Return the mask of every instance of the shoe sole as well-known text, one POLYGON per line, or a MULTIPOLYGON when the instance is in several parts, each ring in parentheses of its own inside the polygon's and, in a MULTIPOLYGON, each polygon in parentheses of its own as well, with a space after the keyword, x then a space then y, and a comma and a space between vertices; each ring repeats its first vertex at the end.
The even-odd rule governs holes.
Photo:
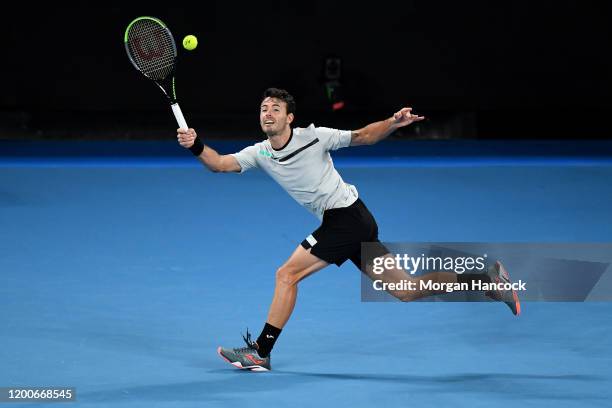
MULTIPOLYGON (((512 290, 512 295, 516 312, 515 315, 518 316, 521 314, 521 305, 518 296, 517 292, 514 290, 512 290)), ((503 265, 501 262, 497 261, 498 265, 499 263, 499 268, 503 270, 502 275, 505 275, 505 278, 509 281, 507 282, 511 282, 509 274, 507 270, 503 265)))
POLYGON ((512 290, 512 294, 514 302, 515 302, 516 316, 519 316, 521 313, 521 306, 520 301, 519 301, 517 292, 514 290, 512 290))
POLYGON ((266 368, 258 365, 248 366, 244 366, 239 362, 233 362, 223 355, 221 351, 221 347, 217 347, 217 352, 221 358, 236 368, 244 370, 259 372, 265 371, 269 371, 270 370, 266 368))

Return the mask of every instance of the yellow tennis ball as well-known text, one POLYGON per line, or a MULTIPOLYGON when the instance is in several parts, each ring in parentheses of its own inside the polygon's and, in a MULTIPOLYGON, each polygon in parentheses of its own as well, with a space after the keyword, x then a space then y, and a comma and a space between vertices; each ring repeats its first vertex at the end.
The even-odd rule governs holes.
POLYGON ((182 43, 184 48, 188 50, 193 50, 197 47, 198 43, 197 37, 193 35, 189 35, 185 36, 182 43))

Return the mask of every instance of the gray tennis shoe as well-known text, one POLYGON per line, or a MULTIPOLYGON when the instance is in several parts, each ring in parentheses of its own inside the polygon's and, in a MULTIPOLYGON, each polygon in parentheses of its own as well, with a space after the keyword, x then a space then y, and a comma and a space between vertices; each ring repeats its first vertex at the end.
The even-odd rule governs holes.
MULTIPOLYGON (((520 315, 521 311, 521 307, 517 292, 513 288, 508 290, 494 290, 485 292, 485 295, 495 300, 503 302, 510 308, 514 315, 520 315)), ((500 261, 496 261, 495 265, 490 268, 487 275, 490 277, 492 283, 512 283, 510 279, 509 274, 500 261)))
POLYGON ((271 370, 270 355, 263 357, 259 356, 256 342, 252 341, 248 329, 245 337, 243 334, 243 338, 248 347, 236 348, 228 348, 218 347, 217 352, 223 359, 237 368, 253 371, 267 371, 271 370))

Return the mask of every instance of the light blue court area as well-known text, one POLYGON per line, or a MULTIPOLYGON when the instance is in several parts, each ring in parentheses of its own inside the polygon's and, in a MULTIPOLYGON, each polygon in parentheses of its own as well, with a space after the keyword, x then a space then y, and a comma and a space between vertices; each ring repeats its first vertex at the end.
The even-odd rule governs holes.
MULTIPOLYGON (((499 303, 361 303, 359 273, 351 263, 325 269, 301 283, 297 307, 274 349, 270 374, 237 371, 217 356, 216 346, 242 346, 241 333, 248 327, 255 337, 261 331, 273 291, 275 271, 305 236, 317 227, 319 222, 262 172, 224 175, 204 172, 193 158, 169 144, 167 158, 161 149, 146 157, 109 143, 105 154, 47 149, 29 155, 27 147, 7 146, 0 167, 0 386, 71 386, 77 389, 77 407, 487 407, 608 407, 612 405, 612 303, 525 303, 518 319, 499 303)), ((590 154, 569 149, 549 155, 494 151, 456 155, 400 154, 391 143, 387 154, 339 151, 336 162, 345 181, 356 185, 364 202, 377 218, 382 240, 404 242, 612 242, 612 156, 597 148, 590 154)))

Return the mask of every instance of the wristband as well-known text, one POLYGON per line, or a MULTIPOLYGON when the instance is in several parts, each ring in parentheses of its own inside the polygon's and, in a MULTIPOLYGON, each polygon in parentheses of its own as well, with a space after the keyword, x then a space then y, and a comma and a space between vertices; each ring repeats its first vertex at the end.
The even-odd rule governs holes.
POLYGON ((189 149, 192 153, 194 156, 198 156, 202 153, 204 149, 204 145, 199 137, 196 137, 193 144, 189 149))

